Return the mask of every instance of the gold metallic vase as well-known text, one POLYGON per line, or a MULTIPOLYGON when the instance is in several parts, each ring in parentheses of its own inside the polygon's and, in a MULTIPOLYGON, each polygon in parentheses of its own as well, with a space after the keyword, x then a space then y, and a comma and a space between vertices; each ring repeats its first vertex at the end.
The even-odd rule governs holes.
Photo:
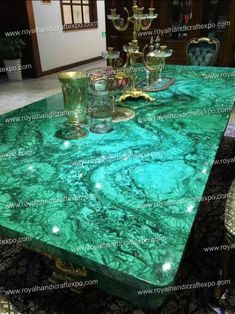
POLYGON ((64 108, 65 114, 68 119, 65 129, 61 130, 56 133, 57 136, 64 139, 78 139, 87 136, 87 131, 80 126, 87 122, 88 101, 87 103, 87 77, 85 73, 81 72, 63 72, 58 75, 58 78, 61 82, 64 100, 64 108))

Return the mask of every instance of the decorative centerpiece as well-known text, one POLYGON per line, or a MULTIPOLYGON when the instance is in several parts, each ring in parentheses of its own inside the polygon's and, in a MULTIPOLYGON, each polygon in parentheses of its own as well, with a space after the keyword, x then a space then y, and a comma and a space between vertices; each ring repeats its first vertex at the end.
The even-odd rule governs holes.
MULTIPOLYGON (((125 68, 130 65, 133 69, 138 59, 143 59, 143 52, 140 52, 137 37, 137 32, 141 31, 145 31, 149 29, 152 25, 152 21, 157 18, 158 14, 154 13, 155 8, 149 8, 149 13, 144 15, 144 7, 139 7, 137 4, 137 0, 133 0, 132 9, 133 13, 131 17, 127 8, 123 8, 127 13, 127 19, 126 24, 123 18, 120 18, 120 15, 117 14, 117 9, 115 8, 111 9, 111 14, 106 17, 111 20, 113 25, 117 31, 126 31, 131 23, 133 24, 133 39, 128 45, 124 45, 123 49, 127 55, 126 61, 123 67, 125 68)), ((143 97, 147 100, 152 101, 155 100, 147 94, 141 90, 137 88, 136 79, 135 81, 136 74, 133 70, 133 83, 131 89, 124 92, 124 94, 119 98, 119 102, 120 101, 124 100, 129 97, 136 98, 143 97)))
POLYGON ((130 97, 133 98, 137 98, 141 97, 149 101, 154 101, 154 98, 150 97, 146 92, 137 88, 137 77, 138 67, 136 67, 136 63, 138 58, 142 58, 143 60, 144 53, 139 51, 138 41, 136 40, 132 40, 132 42, 128 44, 130 45, 125 45, 123 48, 125 52, 127 52, 128 56, 130 59, 130 63, 129 72, 132 79, 131 81, 132 83, 129 89, 126 90, 123 95, 119 97, 119 101, 123 101, 130 97))
MULTIPOLYGON (((116 7, 111 9, 111 14, 106 17, 111 20, 113 25, 116 30, 121 31, 126 31, 131 23, 132 23, 134 28, 133 31, 133 40, 137 41, 137 37, 137 32, 144 31, 148 30, 151 26, 152 25, 152 21, 157 18, 158 14, 154 14, 155 8, 149 8, 149 13, 144 15, 143 10, 144 12, 144 7, 139 7, 137 4, 137 0, 133 0, 132 10, 133 12, 132 16, 130 16, 129 12, 125 6, 124 9, 127 13, 127 20, 125 24, 123 17, 122 19, 118 13, 117 15, 117 11, 116 7)), ((130 57, 129 52, 127 52, 127 58, 126 62, 124 66, 125 67, 130 63, 131 55, 130 57)), ((137 46, 138 46, 138 42, 137 42, 137 46)))

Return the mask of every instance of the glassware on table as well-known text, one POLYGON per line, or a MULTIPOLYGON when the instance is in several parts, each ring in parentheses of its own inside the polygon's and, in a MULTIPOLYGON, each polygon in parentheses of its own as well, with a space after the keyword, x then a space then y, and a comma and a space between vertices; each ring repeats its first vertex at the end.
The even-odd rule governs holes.
POLYGON ((112 114, 112 105, 110 97, 108 77, 106 68, 97 68, 87 71, 88 81, 88 93, 90 97, 89 99, 90 123, 90 131, 94 133, 104 134, 113 131, 112 114))
POLYGON ((167 51, 165 46, 160 46, 160 38, 158 35, 154 43, 153 37, 151 37, 149 45, 146 45, 143 50, 144 57, 143 55, 143 60, 145 67, 145 78, 139 82, 139 87, 143 89, 144 91, 153 92, 164 90, 169 88, 176 80, 172 78, 166 78, 162 79, 161 75, 165 62, 165 58, 171 55, 173 51, 169 49, 167 51), (145 54, 145 49, 149 46, 149 51, 145 54))
POLYGON ((125 69, 118 71, 111 70, 107 72, 109 84, 109 87, 110 95, 112 99, 112 118, 114 123, 125 121, 129 120, 135 117, 135 115, 134 111, 128 108, 120 106, 116 106, 117 100, 121 94, 131 86, 132 82, 132 78, 130 74, 126 73, 125 69))
POLYGON ((85 73, 81 72, 63 72, 58 74, 58 78, 61 83, 62 87, 63 94, 64 100, 64 109, 67 116, 68 120, 65 125, 65 128, 56 132, 57 137, 69 140, 82 138, 87 136, 88 132, 81 126, 87 123, 87 110, 88 106, 87 97, 87 78, 85 73))
MULTIPOLYGON (((153 37, 151 37, 149 47, 149 51, 146 55, 144 62, 146 70, 146 84, 147 88, 149 87, 157 81, 158 74, 159 70, 159 65, 161 62, 161 58, 157 57, 155 53, 155 48, 158 49, 159 49, 160 45, 159 42, 160 40, 159 35, 156 40, 156 44, 154 46, 154 41, 153 37)), ((147 44, 144 49, 145 50, 147 46, 147 44)))
POLYGON ((158 56, 159 60, 159 74, 157 82, 161 82, 162 80, 162 70, 164 69, 165 63, 165 59, 168 57, 172 56, 173 50, 171 49, 167 49, 166 50, 167 46, 160 46, 160 49, 154 51, 157 58, 158 56))

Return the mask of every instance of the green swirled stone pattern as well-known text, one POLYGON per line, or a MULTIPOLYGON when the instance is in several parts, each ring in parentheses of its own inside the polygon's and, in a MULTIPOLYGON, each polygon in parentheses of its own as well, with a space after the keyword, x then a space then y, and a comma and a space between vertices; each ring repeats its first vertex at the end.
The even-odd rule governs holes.
POLYGON ((84 139, 67 141, 55 137, 55 133, 64 127, 67 118, 63 116, 34 119, 35 115, 64 110, 62 94, 56 95, 0 116, 0 199, 1 213, 0 217, 1 235, 12 237, 32 237, 32 241, 23 243, 33 250, 54 255, 72 263, 83 266, 100 278, 101 286, 136 303, 151 307, 158 306, 160 302, 157 294, 139 296, 136 290, 162 288, 174 284, 192 226, 196 216, 199 203, 204 191, 210 170, 234 104, 235 78, 234 69, 228 68, 182 66, 165 66, 163 76, 176 78, 176 83, 167 90, 151 94, 156 100, 151 104, 141 99, 128 101, 123 105, 136 111, 134 120, 116 124, 113 132, 106 134, 91 134, 84 139), (225 77, 206 79, 204 75, 226 73, 232 74, 225 77), (14 119, 20 116, 23 121, 9 123, 6 119, 14 119), (12 157, 5 157, 13 151, 12 157))

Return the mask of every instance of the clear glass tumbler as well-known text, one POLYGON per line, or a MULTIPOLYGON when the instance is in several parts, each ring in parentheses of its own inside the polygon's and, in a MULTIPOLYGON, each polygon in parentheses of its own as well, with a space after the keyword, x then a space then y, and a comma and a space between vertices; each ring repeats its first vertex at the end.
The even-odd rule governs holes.
POLYGON ((111 104, 109 85, 107 73, 107 68, 98 68, 87 71, 88 83, 89 104, 90 120, 90 131, 94 133, 98 133, 102 134, 110 132, 113 130, 112 115, 112 102, 111 104))

